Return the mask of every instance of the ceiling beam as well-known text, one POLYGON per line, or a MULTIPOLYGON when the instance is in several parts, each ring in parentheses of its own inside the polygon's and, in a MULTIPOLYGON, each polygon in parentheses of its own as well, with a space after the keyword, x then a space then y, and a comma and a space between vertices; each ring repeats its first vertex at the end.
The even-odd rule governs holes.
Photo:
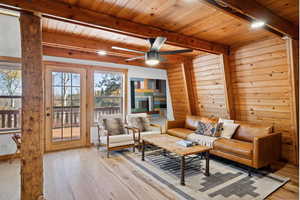
POLYGON ((101 29, 117 32, 127 35, 143 38, 147 38, 151 37, 162 36, 167 38, 167 44, 203 51, 211 53, 220 54, 228 54, 229 50, 228 46, 199 39, 194 37, 188 36, 178 33, 152 26, 134 22, 124 19, 102 13, 93 11, 68 4, 52 0, 1 0, 1 4, 10 6, 21 9, 39 12, 43 13, 43 16, 47 16, 51 17, 55 16, 74 23, 79 23, 82 25, 95 27, 101 29))
POLYGON ((299 27, 291 22, 277 15, 267 8, 263 6, 254 0, 242 0, 244 1, 238 0, 204 0, 210 5, 212 5, 222 11, 235 17, 241 18, 251 22, 258 20, 266 22, 266 29, 274 33, 279 33, 283 35, 287 35, 295 39, 298 39, 299 35, 298 31, 299 27))
MULTIPOLYGON (((59 33, 47 32, 43 31, 43 45, 46 46, 62 48, 82 51, 94 53, 98 50, 102 50, 106 51, 109 55, 123 57, 123 59, 143 55, 137 53, 118 50, 112 49, 112 46, 116 46, 126 48, 143 51, 147 51, 150 49, 138 46, 126 44, 119 42, 109 41, 90 39, 79 37, 69 34, 59 33)), ((184 60, 185 56, 175 55, 163 55, 168 60, 165 62, 174 63, 178 63, 184 60)))
MULTIPOLYGON (((98 55, 94 52, 89 52, 77 50, 73 50, 62 48, 53 47, 47 46, 43 46, 43 55, 70 58, 88 60, 93 60, 101 62, 108 62, 122 64, 128 65, 145 67, 149 68, 151 67, 147 65, 146 65, 144 61, 140 61, 138 60, 129 62, 125 61, 125 58, 120 57, 111 55, 101 56, 98 55)), ((164 69, 170 65, 162 63, 158 65, 150 68, 158 68, 164 69)))

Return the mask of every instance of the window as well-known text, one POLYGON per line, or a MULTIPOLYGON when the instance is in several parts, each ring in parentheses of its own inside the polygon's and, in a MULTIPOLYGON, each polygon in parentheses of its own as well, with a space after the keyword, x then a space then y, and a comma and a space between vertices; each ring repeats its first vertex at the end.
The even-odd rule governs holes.
POLYGON ((98 122, 102 118, 106 116, 110 116, 123 117, 123 96, 124 98, 123 91, 123 73, 107 72, 95 72, 94 75, 94 122, 98 122))
POLYGON ((20 122, 21 116, 20 118, 21 100, 21 70, 11 67, 0 66, 0 131, 15 130, 21 129, 20 128, 20 122))

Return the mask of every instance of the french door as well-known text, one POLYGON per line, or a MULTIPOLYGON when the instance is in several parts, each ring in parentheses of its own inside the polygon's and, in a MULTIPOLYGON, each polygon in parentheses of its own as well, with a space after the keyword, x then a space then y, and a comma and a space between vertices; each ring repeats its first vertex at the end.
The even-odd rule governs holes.
POLYGON ((58 150, 72 148, 83 146, 86 144, 86 100, 86 69, 78 68, 51 66, 53 65, 46 65, 45 84, 46 87, 45 102, 46 119, 45 150, 48 151, 58 150))

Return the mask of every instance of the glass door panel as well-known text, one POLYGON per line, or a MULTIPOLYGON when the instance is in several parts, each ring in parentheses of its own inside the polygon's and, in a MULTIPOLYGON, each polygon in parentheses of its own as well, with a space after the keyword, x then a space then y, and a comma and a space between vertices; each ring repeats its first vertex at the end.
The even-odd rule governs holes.
POLYGON ((52 141, 76 140, 80 139, 80 74, 76 73, 60 72, 52 72, 52 90, 53 104, 52 108, 53 112, 52 119, 52 141))
POLYGON ((85 93, 86 81, 86 72, 82 69, 67 68, 62 70, 53 66, 47 68, 46 81, 46 119, 46 150, 48 151, 72 147, 82 146, 85 142, 85 131, 86 97, 85 93))

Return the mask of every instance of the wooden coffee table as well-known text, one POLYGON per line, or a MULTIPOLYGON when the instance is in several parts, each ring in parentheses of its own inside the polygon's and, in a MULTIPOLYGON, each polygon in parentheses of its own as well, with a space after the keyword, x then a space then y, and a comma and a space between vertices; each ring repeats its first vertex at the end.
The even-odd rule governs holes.
POLYGON ((181 158, 181 179, 180 181, 181 185, 185 185, 185 156, 201 153, 205 153, 206 162, 206 166, 205 175, 209 177, 209 151, 213 148, 199 145, 197 145, 189 147, 185 147, 175 143, 183 139, 166 134, 162 134, 160 135, 154 135, 144 136, 142 142, 142 161, 146 160, 145 159, 145 146, 146 144, 150 144, 158 147, 163 149, 164 150, 174 153, 180 156, 181 158))

